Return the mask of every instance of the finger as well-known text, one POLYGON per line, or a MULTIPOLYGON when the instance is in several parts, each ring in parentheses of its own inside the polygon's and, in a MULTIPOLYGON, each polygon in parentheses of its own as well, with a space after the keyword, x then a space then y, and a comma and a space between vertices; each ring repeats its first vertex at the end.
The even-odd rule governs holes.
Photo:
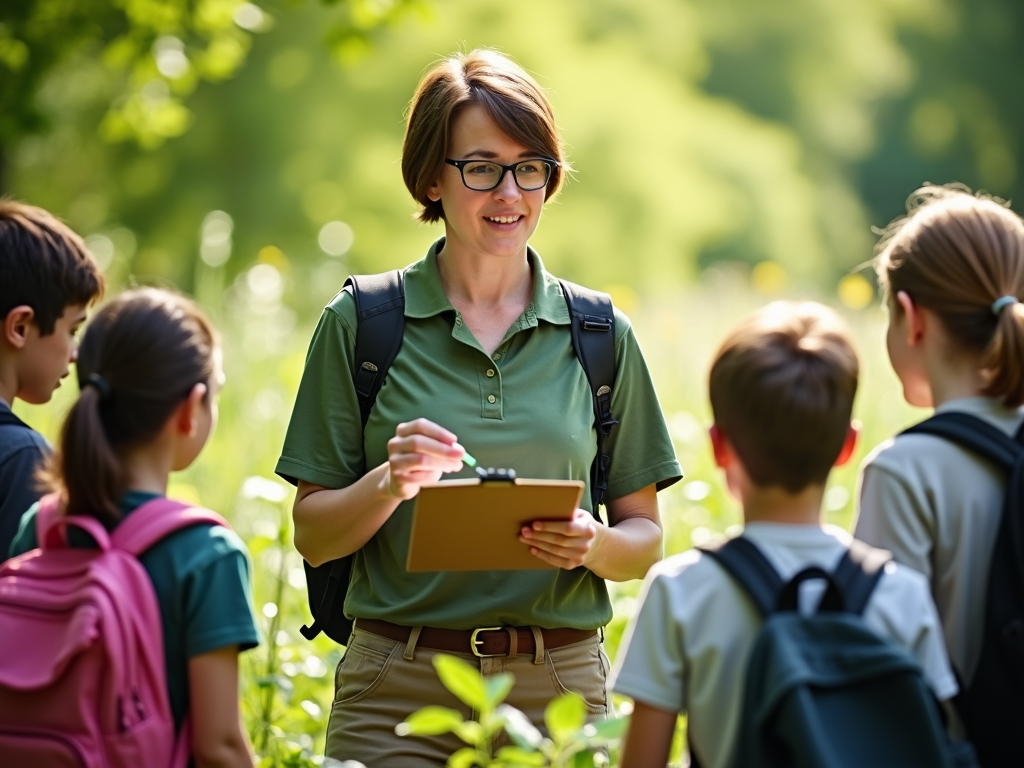
POLYGON ((580 561, 559 556, 531 546, 531 554, 546 563, 562 569, 571 570, 582 564, 580 561))
POLYGON ((526 528, 521 531, 521 539, 531 544, 540 544, 563 547, 567 549, 589 548, 589 538, 581 535, 577 536, 567 536, 559 533, 536 531, 526 528))
POLYGON ((394 454, 388 459, 393 472, 405 473, 418 471, 425 472, 443 473, 459 471, 462 466, 462 461, 427 455, 421 453, 394 454))
POLYGON ((574 546, 567 546, 563 543, 550 541, 542 541, 520 537, 520 541, 532 547, 550 554, 571 559, 583 557, 590 549, 590 543, 579 540, 572 540, 580 543, 574 546))
POLYGON ((427 436, 417 434, 404 437, 393 437, 388 443, 389 455, 402 454, 424 454, 461 462, 465 452, 463 448, 450 445, 427 436))
POLYGON ((457 436, 453 433, 437 424, 425 418, 419 418, 410 422, 400 423, 396 429, 396 435, 402 437, 406 437, 417 434, 426 436, 450 446, 457 442, 457 436))

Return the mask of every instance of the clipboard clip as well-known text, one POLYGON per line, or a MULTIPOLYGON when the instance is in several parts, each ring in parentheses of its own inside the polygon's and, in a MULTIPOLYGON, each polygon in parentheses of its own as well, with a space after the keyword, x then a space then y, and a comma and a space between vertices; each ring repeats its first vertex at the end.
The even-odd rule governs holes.
POLYGON ((516 478, 516 473, 514 469, 496 468, 491 467, 485 468, 477 466, 476 472, 481 482, 513 482, 516 478))

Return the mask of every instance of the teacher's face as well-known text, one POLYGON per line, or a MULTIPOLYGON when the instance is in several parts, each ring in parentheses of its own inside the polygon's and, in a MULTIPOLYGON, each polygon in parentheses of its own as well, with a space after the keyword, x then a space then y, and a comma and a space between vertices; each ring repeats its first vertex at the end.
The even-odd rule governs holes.
MULTIPOLYGON (((429 190, 429 198, 442 201, 445 213, 447 245, 476 254, 508 257, 524 254, 527 243, 537 226, 545 198, 546 188, 526 192, 518 187, 511 172, 506 173, 497 187, 488 191, 478 191, 467 188, 457 167, 445 163, 439 178, 429 190)), ((540 155, 513 140, 498 127, 481 105, 473 104, 463 109, 453 120, 447 158, 454 160, 480 159, 510 165, 524 159, 535 158, 540 155)))

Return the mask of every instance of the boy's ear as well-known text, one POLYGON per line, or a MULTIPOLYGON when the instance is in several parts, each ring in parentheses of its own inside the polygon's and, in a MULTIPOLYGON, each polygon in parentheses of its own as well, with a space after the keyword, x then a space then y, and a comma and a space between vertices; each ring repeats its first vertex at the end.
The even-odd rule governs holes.
POLYGON ((3 336, 6 342, 16 349, 22 349, 26 342, 28 334, 28 328, 35 318, 35 312, 33 308, 27 305, 19 305, 9 311, 3 322, 3 336))
POLYGON ((906 320, 907 336, 907 344, 912 347, 920 343, 925 331, 925 315, 905 290, 896 293, 896 299, 906 320))
POLYGON ((731 464, 733 454, 727 437, 723 430, 715 423, 709 429, 709 435, 712 445, 713 453, 716 464, 719 468, 725 469, 731 464))
POLYGON ((857 446, 861 426, 858 421, 853 421, 849 426, 845 440, 841 450, 835 462, 834 466, 838 467, 844 465, 852 458, 857 446))
POLYGON ((191 390, 188 395, 175 412, 174 419, 177 433, 190 437, 198 430, 198 419, 207 390, 207 384, 198 382, 191 390))

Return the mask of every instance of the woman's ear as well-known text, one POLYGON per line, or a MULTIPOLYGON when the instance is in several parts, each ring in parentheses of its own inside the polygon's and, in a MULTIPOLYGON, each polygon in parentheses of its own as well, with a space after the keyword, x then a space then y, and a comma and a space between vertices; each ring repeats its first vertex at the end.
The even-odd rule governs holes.
POLYGON ((427 198, 433 202, 438 202, 441 198, 439 180, 430 185, 427 190, 427 198))
POLYGON ((858 443, 861 426, 858 421, 853 421, 849 426, 845 440, 841 450, 835 462, 834 466, 838 467, 846 464, 852 457, 856 449, 858 443))
POLYGON ((179 434, 190 437, 196 433, 199 423, 199 416, 204 405, 204 400, 208 389, 206 383, 198 383, 193 386, 186 398, 179 406, 175 415, 176 430, 179 434))

